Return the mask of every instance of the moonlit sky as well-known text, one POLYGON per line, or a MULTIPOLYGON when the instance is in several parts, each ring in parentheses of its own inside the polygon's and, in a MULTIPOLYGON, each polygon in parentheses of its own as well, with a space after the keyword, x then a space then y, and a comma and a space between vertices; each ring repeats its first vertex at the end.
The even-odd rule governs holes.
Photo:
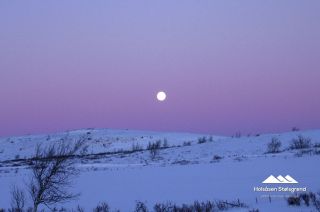
POLYGON ((170 0, 154 1, 113 0, 109 1, 26 1, 4 0, 0 2, 0 136, 46 133, 87 127, 174 131, 201 132, 230 135, 236 132, 251 133, 288 131, 295 126, 304 129, 320 128, 320 0, 248 0, 244 1, 232 0, 174 1, 170 0), (165 102, 156 101, 156 93, 162 89, 168 94, 165 102))

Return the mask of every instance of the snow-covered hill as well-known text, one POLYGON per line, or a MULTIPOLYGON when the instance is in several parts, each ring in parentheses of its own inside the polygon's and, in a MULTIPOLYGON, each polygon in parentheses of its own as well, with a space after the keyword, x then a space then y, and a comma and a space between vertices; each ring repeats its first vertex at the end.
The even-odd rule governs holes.
POLYGON ((249 206, 240 210, 260 209, 260 211, 316 211, 315 207, 302 205, 298 207, 288 206, 286 201, 287 195, 294 195, 290 192, 260 192, 254 191, 254 187, 266 187, 262 183, 268 176, 289 175, 300 183, 293 185, 287 185, 283 187, 304 187, 309 191, 320 192, 320 172, 318 168, 320 160, 320 130, 302 131, 241 137, 230 137, 183 133, 168 133, 122 130, 98 129, 86 129, 48 135, 34 135, 18 137, 0 138, 0 208, 8 208, 10 204, 10 187, 14 184, 23 185, 30 175, 24 160, 32 157, 36 144, 49 145, 62 139, 66 142, 76 142, 81 136, 86 138, 86 152, 77 159, 77 167, 81 170, 81 174, 75 181, 74 190, 81 193, 80 200, 65 204, 64 207, 74 207, 79 204, 89 210, 102 201, 108 202, 112 208, 116 208, 122 211, 132 211, 136 200, 142 201, 151 206, 158 202, 191 203, 196 200, 204 201, 209 200, 240 200, 249 206), (289 148, 294 140, 299 136, 310 141, 310 145, 302 149, 289 148), (267 153, 267 147, 273 138, 277 138, 281 145, 279 153, 267 153), (150 153, 147 149, 148 144, 161 141, 161 147, 155 157, 151 157, 150 153))
MULTIPOLYGON (((165 139, 170 142, 170 145, 181 145, 185 142, 192 141, 196 141, 200 136, 205 136, 209 137, 209 135, 203 135, 187 133, 167 133, 143 131, 124 130, 102 129, 82 129, 84 130, 66 131, 68 132, 44 135, 34 135, 15 137, 0 138, 0 159, 3 160, 13 159, 16 157, 23 158, 27 158, 32 155, 37 144, 47 145, 53 142, 59 141, 61 139, 69 140, 67 142, 73 142, 84 136, 88 138, 88 150, 90 154, 106 152, 112 152, 120 150, 130 150, 135 143, 146 147, 149 142, 154 142, 158 140, 163 140, 165 139)), ((214 136, 215 139, 224 138, 219 136, 214 136)))

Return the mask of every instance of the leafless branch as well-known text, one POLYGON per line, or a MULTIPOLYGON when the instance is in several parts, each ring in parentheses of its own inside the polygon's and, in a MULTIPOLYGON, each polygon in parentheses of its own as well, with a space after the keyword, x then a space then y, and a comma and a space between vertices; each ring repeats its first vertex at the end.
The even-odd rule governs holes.
POLYGON ((38 206, 42 204, 48 207, 53 204, 58 203, 67 202, 78 197, 78 194, 74 194, 67 191, 71 184, 72 177, 73 177, 79 174, 77 169, 74 166, 75 160, 72 158, 80 151, 86 140, 86 137, 81 137, 76 143, 72 143, 66 138, 62 139, 58 142, 54 143, 47 147, 42 147, 40 144, 36 146, 35 154, 31 163, 32 178, 28 186, 33 203, 33 211, 35 212, 38 210, 38 206))

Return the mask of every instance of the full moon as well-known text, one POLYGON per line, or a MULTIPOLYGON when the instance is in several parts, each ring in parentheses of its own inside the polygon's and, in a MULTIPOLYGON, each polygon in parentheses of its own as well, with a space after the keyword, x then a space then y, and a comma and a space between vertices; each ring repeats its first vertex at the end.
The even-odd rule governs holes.
POLYGON ((164 101, 166 98, 166 93, 162 91, 160 91, 157 93, 157 97, 158 101, 164 101))

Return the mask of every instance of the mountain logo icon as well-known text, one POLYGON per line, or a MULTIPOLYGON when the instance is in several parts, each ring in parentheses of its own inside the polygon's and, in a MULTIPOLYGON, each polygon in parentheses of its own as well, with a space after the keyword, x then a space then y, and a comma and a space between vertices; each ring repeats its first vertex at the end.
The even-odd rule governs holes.
POLYGON ((293 178, 289 175, 287 175, 284 177, 281 175, 277 176, 279 177, 273 177, 275 176, 271 175, 261 183, 268 184, 283 184, 281 183, 286 184, 297 184, 298 182, 293 178))

